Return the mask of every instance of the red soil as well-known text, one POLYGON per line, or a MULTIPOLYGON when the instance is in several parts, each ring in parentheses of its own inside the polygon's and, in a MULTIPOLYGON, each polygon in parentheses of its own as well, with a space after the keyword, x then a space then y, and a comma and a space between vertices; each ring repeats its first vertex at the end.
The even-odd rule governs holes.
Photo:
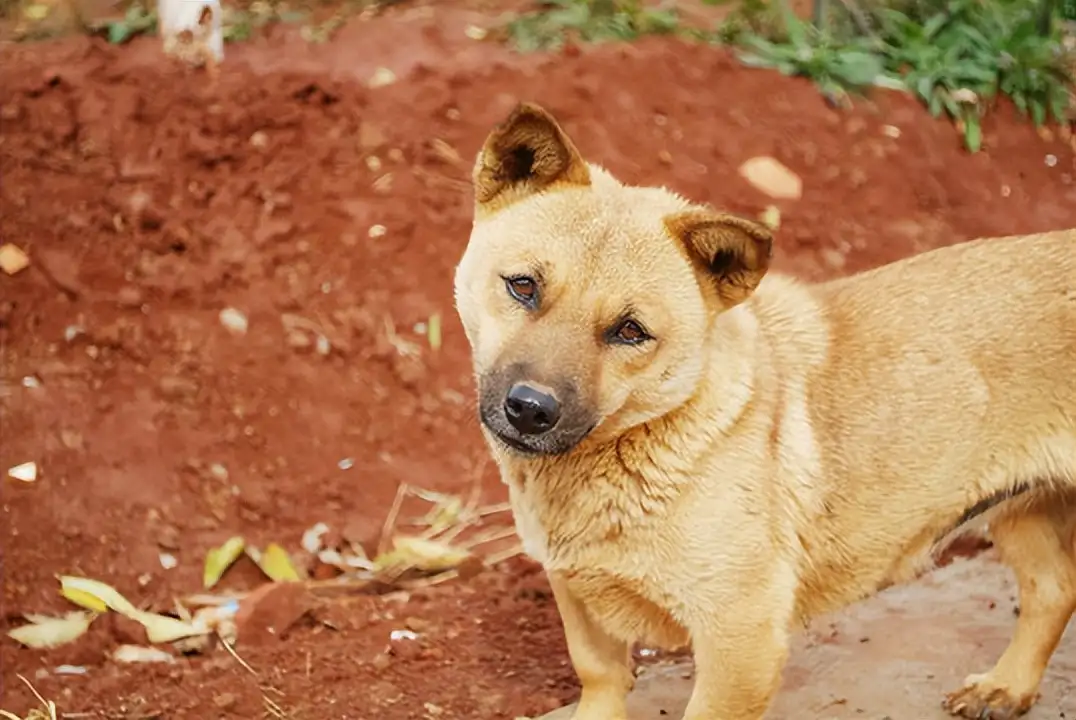
MULTIPOLYGON (((664 39, 527 58, 464 37, 463 28, 490 17, 438 5, 351 24, 329 45, 305 45, 293 29, 279 28, 246 45, 232 46, 217 84, 164 63, 152 38, 118 49, 82 39, 1 48, 0 242, 14 242, 31 254, 32 266, 16 276, 0 275, 0 340, 3 344, 1 467, 34 460, 42 469, 36 484, 0 478, 3 561, 2 630, 20 622, 22 613, 62 611, 55 574, 72 573, 107 580, 144 607, 168 608, 172 598, 198 590, 204 552, 233 534, 296 548, 302 531, 319 521, 374 537, 400 482, 463 494, 480 471, 489 502, 504 498, 476 428, 467 348, 452 307, 451 274, 469 233, 469 164, 486 132, 519 98, 540 101, 560 117, 584 153, 630 182, 667 185, 693 198, 754 215, 770 202, 736 175, 737 166, 752 155, 772 154, 804 178, 804 198, 783 203, 777 267, 811 279, 844 273, 973 236, 1029 232, 1076 225, 1074 154, 1064 142, 1044 140, 1006 109, 988 118, 982 154, 967 155, 950 124, 933 120, 909 97, 882 93, 846 112, 830 108, 809 82, 741 68, 723 50, 664 39), (281 317, 291 314, 317 324, 332 343, 326 357, 290 336, 281 317), (444 346, 435 353, 412 328, 437 312, 445 319, 444 346), (245 336, 227 333, 217 315, 230 306, 250 318, 245 336), (374 90, 363 85, 380 65, 393 69, 400 81, 374 90), (385 331, 389 323, 421 353, 401 356, 385 331), (160 545, 174 545, 179 567, 165 571, 159 563, 160 545)), ((16 672, 77 717, 169 718, 258 717, 265 691, 295 719, 509 718, 543 712, 572 699, 576 691, 555 609, 541 574, 521 559, 466 581, 398 598, 329 598, 282 640, 239 647, 260 680, 221 650, 166 666, 120 666, 104 655, 131 632, 112 620, 96 623, 87 637, 68 647, 38 653, 1 638, 2 707, 24 713, 31 701, 16 672), (390 642, 390 631, 416 628, 418 641, 390 642), (84 676, 52 673, 63 662, 86 667, 84 676)), ((249 588, 256 576, 238 569, 224 585, 249 588)))

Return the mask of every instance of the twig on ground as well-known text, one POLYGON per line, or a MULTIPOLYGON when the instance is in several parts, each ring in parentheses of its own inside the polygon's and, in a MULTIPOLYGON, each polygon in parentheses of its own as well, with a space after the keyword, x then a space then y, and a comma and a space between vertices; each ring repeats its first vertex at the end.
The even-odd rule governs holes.
POLYGON ((4 710, 0 710, 0 718, 7 720, 57 720, 57 709, 54 702, 45 700, 29 680, 19 673, 16 677, 27 686, 27 687, 44 709, 44 710, 35 708, 30 710, 25 719, 20 718, 13 713, 4 710))
POLYGON ((397 487, 397 492, 392 505, 383 524, 382 529, 377 548, 377 556, 383 555, 388 549, 391 544, 391 536, 404 500, 409 491, 409 487, 406 483, 402 483, 397 487))
POLYGON ((289 717, 287 712, 279 703, 268 695, 274 693, 283 698, 283 692, 276 688, 263 682, 258 672, 245 660, 240 656, 231 644, 218 631, 217 638, 221 644, 237 663, 258 681, 258 688, 262 694, 262 699, 266 714, 278 720, 285 720, 289 717))

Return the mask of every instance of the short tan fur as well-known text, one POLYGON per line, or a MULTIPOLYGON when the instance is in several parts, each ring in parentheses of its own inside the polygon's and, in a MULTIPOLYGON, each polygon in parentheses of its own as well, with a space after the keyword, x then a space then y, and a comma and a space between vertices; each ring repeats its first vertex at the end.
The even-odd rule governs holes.
POLYGON ((779 685, 791 634, 811 618, 917 576, 951 537, 985 527, 1018 580, 1021 611, 1011 643, 992 670, 972 677, 943 700, 953 715, 999 720, 1023 714, 1034 703, 1045 668, 1076 606, 1076 230, 964 242, 829 283, 810 285, 768 271, 773 237, 766 226, 687 200, 663 188, 629 187, 583 157, 551 114, 525 103, 490 134, 475 163, 475 225, 455 277, 456 305, 472 350, 483 432, 509 490, 518 531, 528 553, 544 565, 553 588, 583 692, 574 720, 623 720, 633 676, 629 648, 634 641, 693 648, 697 677, 684 720, 754 720, 762 718, 779 685))

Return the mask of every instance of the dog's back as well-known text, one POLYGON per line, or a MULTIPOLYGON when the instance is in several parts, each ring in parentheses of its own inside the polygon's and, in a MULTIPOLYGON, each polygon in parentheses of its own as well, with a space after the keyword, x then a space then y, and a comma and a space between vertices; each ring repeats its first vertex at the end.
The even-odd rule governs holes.
MULTIPOLYGON (((1076 499, 1076 229, 1029 236, 978 240, 933 251, 876 270, 814 287, 829 333, 825 359, 809 382, 812 429, 824 474, 829 515, 813 526, 835 542, 834 555, 856 559, 846 567, 862 579, 851 592, 868 592, 919 573, 937 544, 972 521, 990 519, 990 512, 1029 506, 1048 498, 1053 503, 1076 499), (895 522, 863 522, 863 515, 900 518, 895 522), (902 550, 893 566, 893 546, 902 550)), ((838 579, 814 578, 821 585, 838 579)))

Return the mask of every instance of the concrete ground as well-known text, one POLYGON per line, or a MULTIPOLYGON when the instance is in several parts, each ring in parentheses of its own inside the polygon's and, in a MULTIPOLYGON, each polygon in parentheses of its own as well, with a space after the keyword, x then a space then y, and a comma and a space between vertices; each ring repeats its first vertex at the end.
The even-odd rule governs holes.
MULTIPOLYGON (((1015 621, 1016 591, 1010 572, 987 556, 971 560, 960 560, 910 585, 891 589, 874 598, 817 621, 798 638, 785 674, 783 689, 767 717, 802 720, 944 720, 949 717, 939 706, 945 693, 960 686, 965 675, 989 669, 1008 642, 1015 621)), ((650 668, 640 678, 630 701, 632 720, 675 720, 681 716, 692 688, 691 668, 689 664, 650 668)), ((1076 622, 1072 622, 1050 665, 1039 704, 1026 716, 1026 720, 1076 720, 1076 622)), ((571 706, 545 716, 540 720, 571 720, 571 706)))

